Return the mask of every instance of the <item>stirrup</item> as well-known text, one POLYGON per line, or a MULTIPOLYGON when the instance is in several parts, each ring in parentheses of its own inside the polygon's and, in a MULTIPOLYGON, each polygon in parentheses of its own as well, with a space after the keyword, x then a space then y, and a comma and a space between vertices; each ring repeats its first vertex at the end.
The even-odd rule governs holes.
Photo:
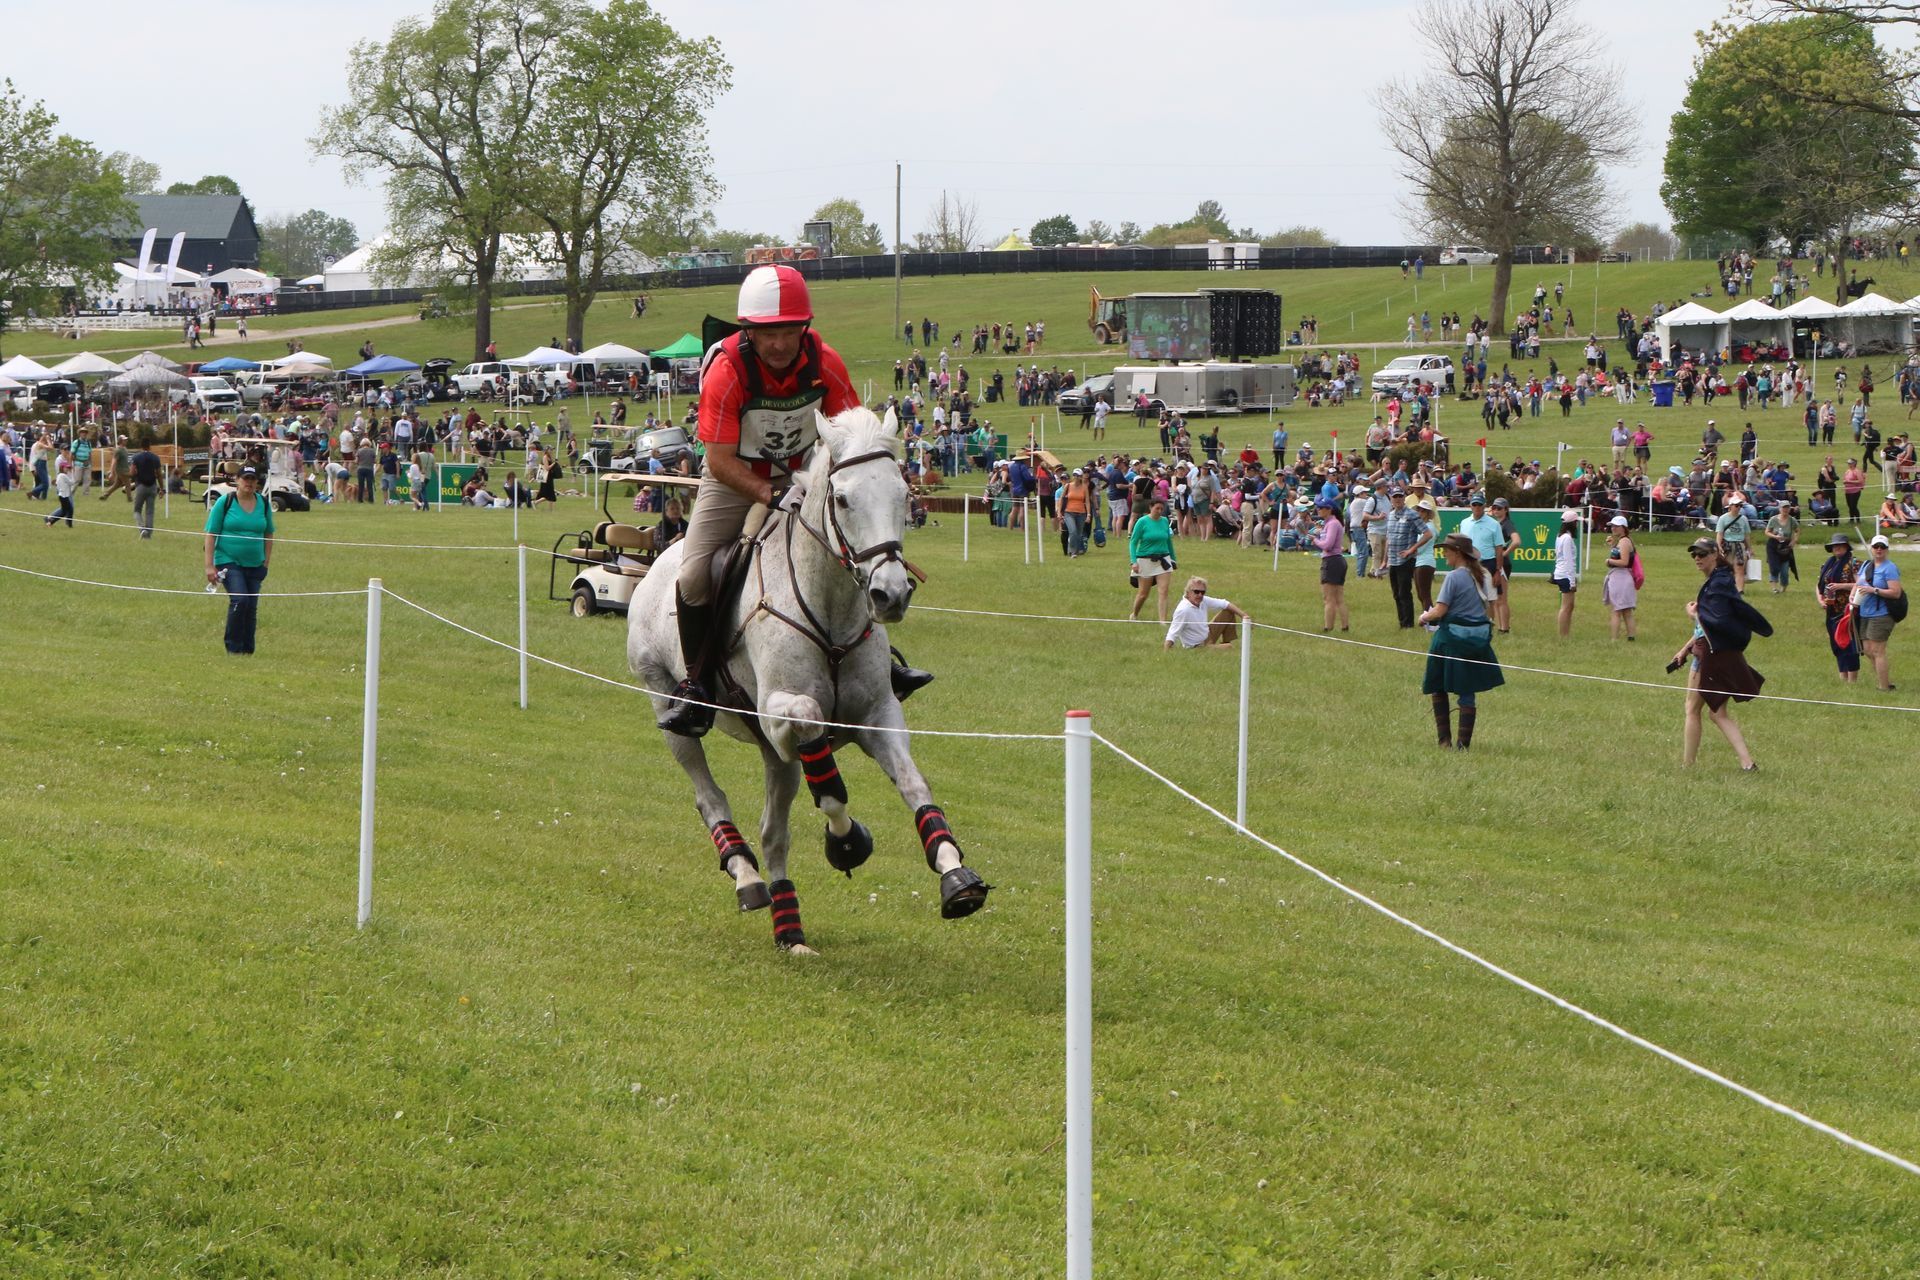
POLYGON ((704 687, 690 680, 681 680, 670 695, 675 699, 668 711, 657 718, 657 728, 684 737, 697 739, 704 736, 713 726, 715 713, 712 707, 699 704, 710 701, 704 687))

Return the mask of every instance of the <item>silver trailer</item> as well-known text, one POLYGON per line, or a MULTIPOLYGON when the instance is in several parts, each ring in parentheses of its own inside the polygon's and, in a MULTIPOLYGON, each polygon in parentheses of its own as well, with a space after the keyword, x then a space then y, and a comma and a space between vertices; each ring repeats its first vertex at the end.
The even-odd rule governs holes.
POLYGON ((1124 411, 1134 406, 1138 395, 1145 393, 1150 408, 1157 413, 1162 407, 1185 416, 1224 415, 1267 412, 1270 408, 1290 405, 1296 397, 1295 370, 1290 364, 1204 363, 1116 367, 1112 384, 1117 410, 1124 411))

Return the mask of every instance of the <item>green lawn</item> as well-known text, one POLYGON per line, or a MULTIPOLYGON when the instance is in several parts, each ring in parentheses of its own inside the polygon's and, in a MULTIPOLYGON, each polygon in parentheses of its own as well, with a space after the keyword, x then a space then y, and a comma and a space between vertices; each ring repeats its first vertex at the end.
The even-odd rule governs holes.
MULTIPOLYGON (((10 1276, 263 1275, 1025 1276, 1058 1273, 1061 1255, 1061 753, 1057 744, 921 738, 915 749, 974 864, 997 888, 987 913, 947 924, 904 811, 870 761, 842 757, 851 791, 880 848, 851 882, 829 872, 803 805, 795 870, 818 960, 778 955, 764 915, 742 916, 640 698, 538 666, 522 713, 511 656, 388 602, 384 629, 376 925, 353 930, 364 606, 359 598, 266 601, 256 659, 222 654, 218 599, 111 592, 5 573, 14 679, 0 873, 0 1271, 10 1276)), ((1907 1276, 1920 1269, 1920 1187, 1910 1178, 1609 1037, 1339 897, 1095 749, 1096 1248, 1103 1276, 1907 1276)), ((1472 754, 1436 753, 1415 657, 1263 632, 1255 643, 1251 825, 1287 848, 1496 962, 1706 1065, 1901 1155, 1920 1153, 1914 1070, 1920 876, 1897 828, 1913 719, 1882 711, 1759 702, 1739 712, 1764 771, 1744 777, 1712 733, 1695 772, 1680 773, 1676 694, 1519 673, 1486 697, 1472 754)), ((907 707, 914 726, 1053 733, 1067 707, 1214 803, 1232 805, 1236 657, 1162 653, 1156 628, 995 620, 916 610, 893 639, 942 678, 907 707)), ((1115 618, 1127 605, 1121 549, 1027 567, 1016 537, 975 524, 969 563, 949 518, 909 539, 928 605, 1115 618)), ((514 633, 513 555, 285 544, 270 591, 389 587, 501 638, 514 633)), ((1674 539, 1650 540, 1640 642, 1608 644, 1595 592, 1583 593, 1571 643, 1550 634, 1551 588, 1521 584, 1508 663, 1661 682, 1697 579, 1674 539)), ((16 493, 0 500, 0 563, 47 573, 197 591, 197 540, 37 527, 16 493)), ((1917 700, 1838 684, 1807 586, 1757 600, 1780 630, 1752 652, 1772 692, 1877 705, 1917 700)), ((1269 623, 1317 627, 1312 565, 1211 543, 1182 545, 1181 561, 1269 623)), ((282 521, 287 537, 444 545, 509 541, 506 514, 326 508, 282 521)), ((534 600, 531 647, 586 670, 622 676, 624 627, 534 600)), ((718 742, 716 768, 750 831, 758 810, 754 753, 718 742)), ((1384 584, 1353 585, 1355 637, 1400 644, 1384 584)), ((590 520, 578 499, 522 523, 534 547, 590 520)), ((125 504, 84 499, 81 516, 127 520, 125 504)))

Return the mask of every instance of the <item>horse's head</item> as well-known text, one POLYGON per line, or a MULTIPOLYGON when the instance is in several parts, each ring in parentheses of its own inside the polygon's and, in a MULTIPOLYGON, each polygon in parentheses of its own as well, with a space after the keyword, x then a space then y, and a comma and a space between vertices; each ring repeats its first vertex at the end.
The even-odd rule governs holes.
POLYGON ((902 540, 908 512, 908 489, 900 467, 901 440, 898 419, 890 409, 884 421, 862 406, 831 418, 819 417, 818 432, 825 449, 818 450, 808 488, 822 503, 821 521, 834 549, 859 582, 874 620, 885 625, 903 618, 916 586, 902 559, 902 540))

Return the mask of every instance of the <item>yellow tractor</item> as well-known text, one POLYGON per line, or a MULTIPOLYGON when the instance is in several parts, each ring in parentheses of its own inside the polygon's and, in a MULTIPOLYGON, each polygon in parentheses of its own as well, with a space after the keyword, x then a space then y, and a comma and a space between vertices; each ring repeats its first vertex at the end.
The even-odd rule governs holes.
POLYGON ((1096 341, 1103 345, 1125 340, 1127 332, 1126 298, 1105 298, 1095 286, 1090 286, 1090 309, 1088 323, 1096 341))

